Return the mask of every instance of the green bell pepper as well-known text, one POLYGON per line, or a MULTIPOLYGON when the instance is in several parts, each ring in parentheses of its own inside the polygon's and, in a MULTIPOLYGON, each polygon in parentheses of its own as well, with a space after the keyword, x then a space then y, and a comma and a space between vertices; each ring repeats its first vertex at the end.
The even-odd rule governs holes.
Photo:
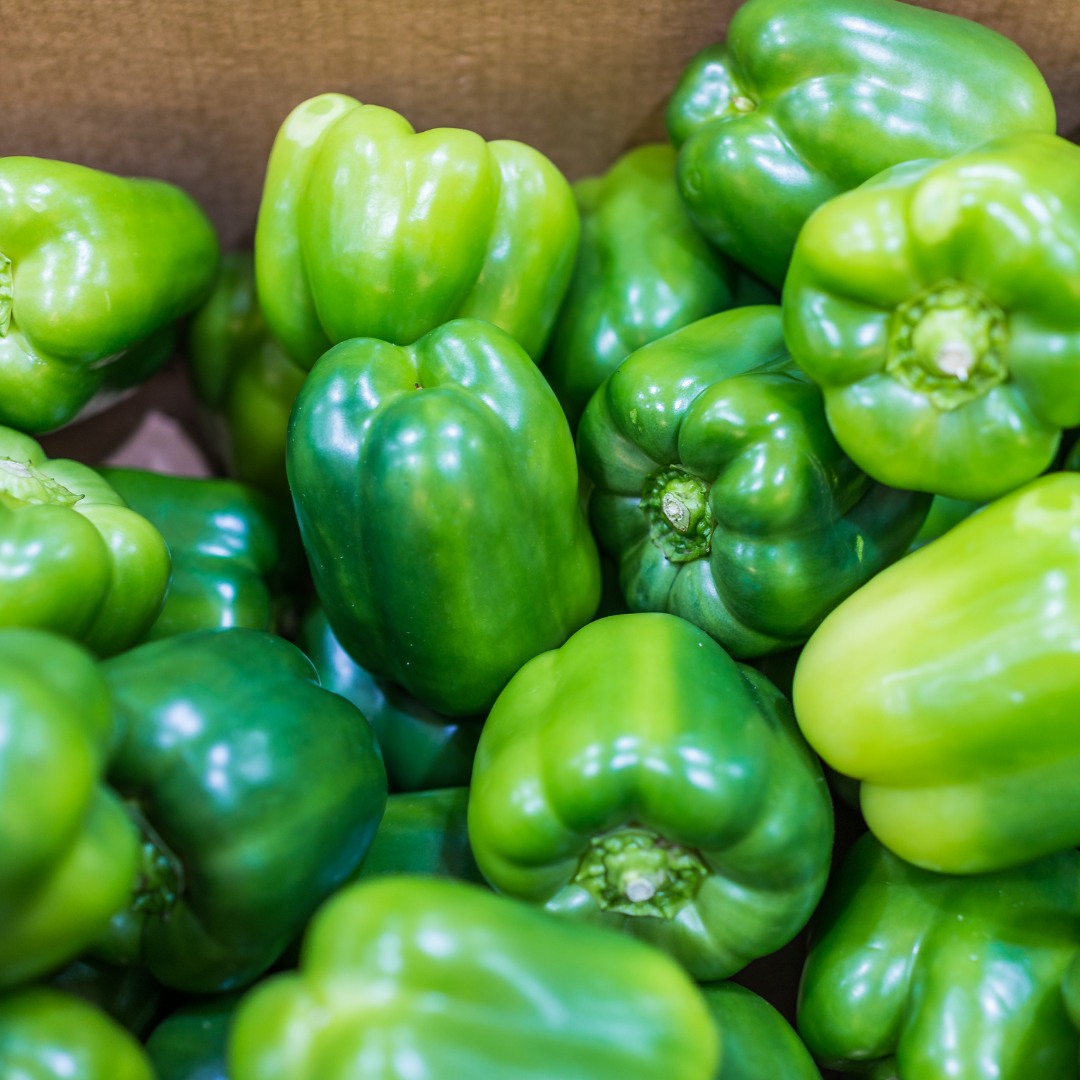
POLYGON ((105 657, 124 650, 138 641, 160 612, 170 581, 170 555, 161 534, 145 518, 128 508, 112 486, 88 466, 66 459, 49 460, 36 440, 9 428, 0 427, 0 581, 0 626, 25 626, 51 630, 76 639, 105 657))
POLYGON ((293 402, 307 373, 293 362, 269 332, 257 301, 253 253, 235 252, 223 256, 214 289, 209 299, 190 321, 187 339, 187 367, 196 397, 203 409, 207 428, 230 474, 275 498, 289 499, 285 460, 288 421, 293 402))
POLYGON ((127 907, 96 946, 107 959, 143 964, 167 987, 205 994, 242 986, 267 970, 301 929, 317 905, 347 878, 364 856, 382 814, 386 792, 385 774, 367 723, 349 702, 320 688, 312 664, 289 642, 256 630, 199 631, 144 645, 102 665, 124 733, 109 770, 109 780, 135 807, 145 823, 143 866, 127 907))
POLYGON ((172 581, 162 612, 144 636, 150 641, 194 630, 239 627, 263 630, 275 630, 285 584, 296 575, 302 557, 293 514, 252 488, 232 480, 177 477, 138 470, 106 468, 99 471, 132 508, 158 528, 170 548, 173 570, 172 581))
POLYGON ((400 345, 411 344, 443 323, 462 316, 483 319, 507 331, 535 360, 541 357, 572 272, 580 226, 572 193, 566 179, 541 153, 521 143, 503 140, 487 143, 473 132, 443 127, 418 134, 400 114, 338 94, 323 94, 297 106, 281 127, 270 156, 254 245, 259 301, 273 335, 302 367, 308 370, 331 345, 356 337, 374 337, 400 345))
POLYGON ((482 884, 483 878, 474 860, 468 840, 467 813, 469 794, 467 787, 452 787, 434 790, 389 795, 382 821, 366 857, 350 880, 358 880, 395 874, 423 874, 457 878, 482 884))
POLYGON ((125 903, 138 864, 138 836, 119 800, 101 781, 116 732, 108 691, 88 653, 68 641, 37 629, 0 628, 0 903, 0 990, 42 975, 75 957, 106 928, 112 915, 125 903))
POLYGON ((360 709, 371 725, 386 767, 391 791, 406 792, 468 784, 483 717, 452 719, 434 712, 393 683, 377 679, 354 662, 336 638, 323 609, 314 604, 303 623, 298 643, 314 664, 324 687, 345 697, 360 709))
POLYGON ((1000 135, 1025 131, 1054 132, 1056 121, 1051 93, 1034 63, 1011 41, 978 23, 891 0, 748 0, 731 19, 727 40, 704 49, 690 63, 667 107, 667 132, 680 149, 677 170, 679 188, 694 222, 720 250, 778 288, 782 284, 799 231, 817 206, 890 167, 913 159, 949 157, 1000 135))
POLYGON ((905 864, 868 834, 858 841, 832 883, 812 924, 811 945, 802 982, 797 1026, 811 1051, 826 1066, 912 1080, 1076 1080, 1078 1039, 1062 1000, 1062 977, 1080 948, 1080 854, 1070 850, 1010 871, 970 877, 939 875, 905 864))
POLYGON ((984 505, 981 501, 958 500, 939 495, 933 497, 928 515, 908 550, 916 550, 943 535, 984 505))
POLYGON ((228 1038, 233 1016, 241 995, 233 993, 200 1000, 179 1008, 157 1026, 146 1043, 146 1052, 154 1068, 156 1080, 229 1080, 226 1061, 228 1038))
POLYGON ((732 982, 723 982, 701 987, 703 994, 721 1034, 721 1066, 715 1080, 821 1080, 821 1076, 805 1046, 788 1023, 773 1006, 753 992, 732 982))
POLYGON ((825 887, 833 833, 831 802, 819 764, 802 741, 785 698, 757 671, 734 663, 714 641, 690 623, 665 614, 614 616, 585 626, 560 649, 539 656, 522 668, 499 697, 481 734, 470 793, 469 834, 476 862, 493 888, 569 918, 622 930, 664 948, 698 980, 723 979, 788 942, 805 924, 825 887))
POLYGON ((25 157, 0 158, 0 423, 33 432, 47 431, 70 421, 100 389, 121 386, 145 377, 169 355, 175 319, 194 309, 209 292, 219 256, 215 231, 197 204, 177 187, 156 180, 126 179, 69 163, 25 157))
POLYGON ((448 323, 407 347, 361 338, 338 345, 319 361, 298 396, 290 428, 287 470, 317 591, 337 638, 355 661, 374 676, 392 679, 429 707, 450 717, 483 714, 515 671, 539 652, 558 646, 596 611, 601 587, 597 552, 578 500, 578 470, 568 424, 551 389, 520 346, 502 330, 473 318, 448 323))
POLYGON ((161 998, 161 987, 144 968, 113 966, 87 954, 48 979, 49 986, 76 996, 98 1007, 135 1035, 141 1037, 146 1033, 157 1016, 161 998))
POLYGON ((155 1080, 153 1070, 142 1048, 133 1036, 92 1005, 59 991, 42 987, 33 987, 0 997, 0 1075, 7 1080, 155 1080))
POLYGON ((636 351, 621 364, 590 401, 577 435, 582 469, 596 485, 590 499, 590 517, 599 542, 619 563, 622 587, 631 611, 667 611, 700 626, 737 658, 752 658, 804 642, 834 606, 905 552, 928 511, 929 497, 875 484, 842 453, 828 427, 820 392, 787 357, 778 307, 744 307, 704 319, 636 351))
POLYGON ((829 422, 838 442, 860 467, 884 483, 976 502, 996 498, 1033 478, 1053 462, 1063 428, 1080 424, 1080 309, 1075 300, 1080 284, 1080 148, 1055 136, 1030 133, 1003 137, 946 162, 920 161, 898 166, 818 209, 800 235, 784 291, 784 333, 794 359, 823 388, 829 422))
POLYGON ((301 971, 268 979, 243 999, 235 1018, 228 1059, 233 1080, 337 1080, 366 1076, 603 1080, 623 1076, 641 1080, 714 1080, 719 1039, 698 990, 670 959, 640 943, 588 927, 566 925, 541 913, 461 882, 403 876, 362 883, 341 891, 314 918, 305 936, 301 971))
POLYGON ((704 317, 740 304, 774 302, 760 285, 755 296, 753 282, 710 246, 690 222, 675 185, 675 149, 666 144, 651 144, 626 153, 604 176, 580 180, 573 188, 581 218, 581 240, 573 277, 542 367, 574 429, 592 393, 628 354, 652 341, 704 317))
POLYGON ((1058 472, 992 504, 873 579, 829 616, 802 652, 795 675, 794 702, 797 719, 810 745, 835 769, 862 782, 861 805, 866 822, 879 839, 902 858, 928 869, 951 873, 977 873, 1017 865, 1080 843, 1080 734, 1075 721, 1080 709, 1080 682, 1076 677, 1080 630, 1080 475, 1058 472))

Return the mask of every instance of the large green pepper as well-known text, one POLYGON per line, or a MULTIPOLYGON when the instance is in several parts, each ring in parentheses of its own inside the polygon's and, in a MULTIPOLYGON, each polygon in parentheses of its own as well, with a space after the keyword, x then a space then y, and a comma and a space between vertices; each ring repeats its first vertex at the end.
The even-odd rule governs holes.
POLYGON ((794 702, 798 722, 811 745, 837 771, 862 781, 861 806, 869 828, 894 852, 919 866, 949 873, 976 873, 1015 865, 1080 843, 1080 752, 1078 656, 1080 647, 1080 475, 1060 473, 1039 480, 984 509, 873 579, 832 613, 803 650, 795 675, 794 702))
POLYGON ((806 1048, 788 1023, 773 1006, 753 992, 733 982, 723 982, 701 987, 704 997, 721 1033, 721 1066, 715 1080, 821 1080, 820 1074, 806 1048))
POLYGON ((218 243, 212 227, 196 203, 177 187, 156 180, 126 179, 73 164, 26 157, 0 158, 0 422, 33 432, 47 431, 71 420, 99 389, 126 385, 145 376, 170 353, 174 320, 195 308, 210 290, 218 259, 218 243))
POLYGON ((481 735, 470 794, 469 836, 478 866, 495 889, 564 916, 626 931, 666 949, 700 980, 727 978, 758 957, 780 948, 804 926, 826 885, 833 829, 830 798, 819 764, 800 737, 787 702, 762 674, 735 663, 701 630, 668 614, 614 616, 588 625, 560 649, 541 655, 522 668, 496 702, 481 735))
POLYGON ((1077 1078, 1077 1033, 1067 1018, 1061 980, 1080 947, 1080 854, 1067 851, 1010 871, 970 877, 939 875, 907 865, 867 834, 857 843, 832 883, 812 925, 810 950, 803 976, 798 1017, 798 1029, 815 1055, 827 1066, 910 1080, 1069 1080, 1077 1078))
POLYGON ((245 997, 236 1014, 229 1054, 232 1080, 338 1080, 366 1076, 599 1080, 623 1076, 641 1080, 714 1080, 719 1039, 698 990, 668 958, 642 944, 591 928, 569 925, 464 883, 404 876, 363 883, 343 890, 318 913, 305 936, 301 972, 270 978, 245 997))
POLYGON ((101 780, 115 734, 113 713, 107 689, 90 656, 74 644, 39 630, 0 629, 0 927, 0 989, 44 974, 76 956, 108 925, 110 917, 125 903, 137 867, 138 837, 121 803, 101 780))
POLYGON ((271 332, 306 370, 332 345, 354 337, 372 337, 407 346, 454 317, 471 317, 489 321, 510 333, 535 360, 542 354, 572 272, 580 223, 568 181, 543 155, 522 143, 503 140, 487 143, 473 132, 443 127, 418 134, 400 114, 338 94, 323 94, 298 105, 282 125, 270 156, 256 234, 255 253, 259 299, 271 332))
POLYGON ((1008 492, 1043 471, 1054 459, 1063 427, 1080 425, 1080 160, 1080 148, 1053 135, 1023 134, 1000 138, 947 162, 923 161, 900 165, 818 209, 801 233, 784 290, 784 330, 793 358, 823 388, 829 421, 838 442, 859 466, 881 482, 965 500, 987 500, 1008 492))
POLYGON ((568 425, 553 392, 520 346, 502 330, 474 319, 452 321, 405 348, 368 338, 345 342, 327 353, 308 377, 293 409, 287 463, 299 521, 317 590, 335 634, 352 657, 375 676, 393 679, 426 705, 450 717, 483 714, 515 671, 535 654, 560 644, 595 612, 600 594, 598 556, 578 501, 578 470, 568 425))
POLYGON ((232 480, 186 478, 128 469, 104 469, 100 472, 132 508, 151 522, 162 534, 172 554, 172 582, 162 611, 144 637, 153 640, 194 630, 239 627, 272 631, 276 624, 276 595, 302 558, 293 516, 258 491, 232 480))
POLYGON ((213 992, 241 986, 263 973, 300 931, 316 906, 348 877, 364 856, 382 814, 386 791, 385 774, 367 723, 349 702, 320 688, 312 664, 290 643, 260 631, 235 629, 196 632, 144 645, 102 665, 123 727, 123 738, 110 766, 109 781, 135 805, 145 824, 143 869, 126 910, 114 918, 111 931, 97 946, 108 956, 128 962, 143 962, 164 985, 193 992, 213 992))
POLYGON ((580 463, 596 487, 591 496, 590 515, 599 543, 619 561, 621 586, 632 611, 668 611, 700 626, 738 658, 755 657, 803 642, 834 606, 907 549, 927 512, 929 497, 875 484, 840 450, 827 425, 820 392, 786 356, 778 307, 745 307, 703 319, 628 356, 592 398, 579 429, 580 463))
POLYGON ((580 180, 573 188, 582 222, 581 242, 570 287, 542 367, 574 428, 592 393, 629 353, 685 325, 737 304, 737 287, 746 281, 726 258, 712 248, 690 222, 674 184, 675 150, 668 144, 643 145, 623 156, 604 176, 580 180))
POLYGON ((102 656, 120 652, 137 642, 160 613, 170 578, 170 557, 164 539, 149 521, 127 507, 114 488, 89 467, 68 459, 49 460, 36 440, 11 429, 0 428, 0 624, 47 628, 82 642, 102 656))
POLYGON ((289 497, 285 457, 289 413, 306 373, 292 361, 268 330, 256 297, 254 259, 251 252, 233 252, 223 257, 212 295, 190 321, 187 342, 187 364, 195 394, 204 409, 211 436, 232 475, 277 498, 289 497))
POLYGON ((229 1080, 226 1061, 228 1037, 239 994, 225 994, 193 1002, 178 1009, 160 1023, 147 1040, 146 1051, 154 1068, 156 1080, 229 1080))
POLYGON ((912 159, 949 157, 995 136, 1024 131, 1054 132, 1055 109, 1048 87, 1033 62, 1010 40, 974 22, 890 0, 748 0, 730 22, 727 41, 706 48, 691 61, 667 107, 668 132, 679 149, 678 186, 695 223, 723 252, 779 288, 801 227, 817 206, 890 167, 912 159))
POLYGON ((353 661, 337 639, 322 608, 315 604, 304 621, 298 643, 314 664, 324 687, 345 697, 358 707, 371 724, 386 767, 390 790, 405 792, 468 784, 483 718, 452 719, 434 712, 393 683, 377 679, 353 661))
POLYGON ((0 998, 0 1075, 6 1080, 155 1080, 153 1070, 142 1048, 133 1036, 98 1009, 84 1001, 52 989, 33 987, 0 998))

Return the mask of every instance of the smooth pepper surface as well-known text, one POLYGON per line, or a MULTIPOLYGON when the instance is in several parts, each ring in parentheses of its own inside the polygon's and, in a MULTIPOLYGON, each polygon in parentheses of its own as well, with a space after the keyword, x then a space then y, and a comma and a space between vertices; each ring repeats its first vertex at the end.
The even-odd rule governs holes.
POLYGON ((392 679, 429 707, 450 717, 485 713, 513 673, 536 654, 560 644, 593 614, 599 601, 600 577, 596 547, 579 505, 577 464, 568 424, 553 392, 522 348, 503 330, 473 318, 444 324, 411 347, 360 338, 337 346, 318 362, 298 396, 290 426, 288 467, 299 523, 317 591, 338 640, 357 663, 376 677, 392 679))
POLYGON ((215 231, 197 204, 177 187, 157 180, 127 179, 74 164, 27 157, 0 158, 0 422, 29 432, 44 432, 68 423, 99 390, 126 386, 146 377, 170 354, 174 333, 171 324, 200 304, 210 290, 219 255, 215 231))
POLYGON ((668 133, 680 149, 677 171, 679 188, 694 222, 720 250, 778 288, 782 284, 800 228, 817 206, 892 166, 915 159, 949 157, 999 135, 1025 131, 1054 132, 1056 120, 1051 93, 1034 63, 1012 41, 975 22, 891 0, 749 0, 732 17, 726 41, 705 48, 690 62, 668 105, 668 133))
POLYGON ((226 1058, 229 1030, 240 994, 233 993, 197 1000, 177 1009, 156 1027, 146 1043, 146 1051, 154 1068, 156 1080, 229 1080, 226 1058))
POLYGON ((443 127, 419 133, 398 113, 339 94, 324 94, 300 104, 283 123, 270 156, 256 234, 255 253, 259 300, 271 331, 299 365, 308 370, 331 345, 356 337, 374 337, 401 345, 411 344, 443 323, 461 317, 483 318, 510 333, 535 360, 542 354, 572 272, 580 228, 574 197, 565 178, 541 153, 521 143, 502 139, 488 144, 474 132, 443 127))
POLYGON ((962 877, 932 873, 903 862, 868 834, 855 845, 832 883, 811 926, 811 946, 801 985, 797 1027, 809 1047, 825 1066, 907 1080, 1072 1080, 1078 1076, 1078 1037, 1066 1011, 1062 980, 1080 948, 1080 854, 1072 849, 1009 871, 962 877))
POLYGON ((385 773, 367 722, 350 703, 320 687, 313 667, 297 648, 280 638, 252 629, 195 632, 145 644, 102 665, 124 733, 109 770, 109 781, 136 806, 145 823, 143 870, 126 908, 97 947, 118 960, 144 963, 165 986, 196 993, 218 992, 247 984, 269 967, 302 928, 317 905, 346 879, 362 859, 381 818, 386 796, 385 773))
POLYGON ((905 552, 927 512, 929 497, 874 484, 840 449, 828 428, 820 391, 791 362, 784 344, 779 307, 743 307, 696 322, 631 354, 603 384, 589 404, 578 432, 581 465, 596 487, 590 497, 590 517, 600 545, 618 561, 621 586, 631 611, 668 611, 700 626, 737 658, 752 658, 804 642, 827 613, 850 593, 905 552))
POLYGON ((341 891, 314 918, 305 937, 300 971, 268 979, 243 999, 236 1014, 229 1052, 231 1080, 347 1080, 356 1076, 507 1077, 523 1080, 605 1080, 622 1075, 640 1080, 714 1080, 719 1038, 697 987, 667 957, 645 945, 588 927, 567 925, 537 911, 460 882, 403 876, 358 884, 341 891))
POLYGON ((536 657, 517 674, 495 704, 482 732, 470 790, 469 834, 474 856, 489 884, 502 893, 540 905, 565 918, 623 930, 668 950, 699 981, 725 978, 789 941, 806 923, 825 886, 833 833, 832 805, 819 764, 800 737, 786 699, 757 671, 734 663, 705 632, 669 614, 615 615, 587 625, 560 649, 536 657))
POLYGON ((819 208, 800 235, 783 295, 785 337, 796 363, 823 388, 830 425, 840 445, 863 470, 884 483, 971 501, 994 499, 1033 478, 1053 462, 1063 428, 1080 425, 1080 228, 1080 148, 1054 135, 1027 133, 998 138, 947 161, 918 161, 900 165, 819 208))
POLYGON ((1080 703, 1077 660, 1080 647, 1080 475, 1061 473, 1044 477, 990 505, 871 580, 830 615, 802 651, 795 674, 793 698, 797 719, 810 745, 837 771, 861 781, 861 807, 869 828, 897 855, 924 868, 951 873, 976 873, 1013 866, 1080 843, 1080 739, 1076 721, 1080 703))

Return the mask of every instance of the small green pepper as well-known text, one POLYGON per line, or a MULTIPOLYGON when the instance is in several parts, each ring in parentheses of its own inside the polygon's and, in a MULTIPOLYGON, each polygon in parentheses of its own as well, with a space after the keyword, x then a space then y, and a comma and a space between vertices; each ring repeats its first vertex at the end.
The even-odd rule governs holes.
POLYGON ((181 1007, 160 1023, 147 1040, 146 1051, 154 1068, 157 1080, 229 1080, 226 1061, 228 1038, 233 1016, 241 995, 234 993, 203 999, 181 1007))

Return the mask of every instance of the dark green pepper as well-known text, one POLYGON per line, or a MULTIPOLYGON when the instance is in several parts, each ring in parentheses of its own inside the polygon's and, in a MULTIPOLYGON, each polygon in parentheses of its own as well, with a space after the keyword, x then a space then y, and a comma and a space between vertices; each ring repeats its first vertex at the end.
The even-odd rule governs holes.
POLYGON ((927 517, 911 544, 909 550, 913 551, 938 538, 986 504, 982 502, 959 500, 938 495, 933 497, 927 517))
POLYGON ((138 967, 113 966, 87 954, 48 979, 50 986, 81 998, 101 1009, 136 1036, 142 1037, 156 1018, 161 998, 161 987, 145 969, 138 967))
POLYGON ((751 658, 802 643, 838 603, 906 551, 927 512, 929 497, 874 484, 839 448, 828 427, 820 391, 791 362, 784 345, 779 307, 745 307, 710 317, 644 347, 627 358, 596 393, 583 416, 578 438, 582 468, 596 485, 590 499, 590 517, 600 544, 620 562, 620 583, 632 611, 668 611, 700 626, 738 658, 751 658))
POLYGON ((295 364, 271 335, 260 310, 256 293, 253 255, 249 252, 233 252, 223 257, 212 295, 190 321, 187 342, 187 364, 195 394, 203 408, 211 436, 232 476, 282 500, 289 497, 285 460, 288 420, 293 403, 307 372, 295 364))
POLYGON ((322 608, 315 604, 304 621, 298 643, 314 664, 324 687, 345 697, 360 709, 371 725, 383 758, 391 791, 406 792, 468 784, 477 743, 483 722, 482 718, 451 719, 434 712, 393 683, 375 678, 354 662, 338 641, 322 608))
POLYGON ((787 701, 757 670, 735 664, 705 632, 668 614, 614 616, 587 625, 558 650, 543 654, 524 666, 498 698, 481 735, 470 794, 469 836, 480 870, 495 889, 569 918, 623 930, 666 949, 700 980, 727 978, 752 960, 780 948, 804 926, 826 885, 833 828, 831 802, 819 764, 800 736, 787 701))
POLYGON ((450 717, 484 713, 514 672, 533 655, 560 644, 592 615, 599 601, 600 579, 596 548, 579 505, 577 464, 567 422, 551 389, 522 348, 503 330, 473 318, 447 323, 411 346, 401 347, 372 339, 355 339, 335 347, 318 362, 297 398, 289 434, 288 469, 300 526, 319 597, 341 646, 372 675, 392 679, 429 707, 450 717))
POLYGON ((218 244, 213 228, 196 203, 180 189, 157 180, 126 179, 73 164, 26 157, 0 158, 0 422, 30 432, 44 432, 71 421, 99 390, 122 387, 147 376, 170 354, 174 320, 194 309, 209 292, 218 261, 218 244))
POLYGON ((302 556, 293 515, 253 488, 232 480, 186 478, 128 469, 101 469, 101 473, 131 507, 157 527, 167 543, 172 556, 172 580, 163 609, 144 637, 151 641, 194 630, 239 627, 264 630, 276 629, 278 599, 275 595, 295 572, 302 556))
POLYGON ((154 1068, 157 1080, 229 1080, 226 1059, 228 1035, 240 994, 224 994, 194 1002, 179 1008, 157 1026, 146 1043, 146 1051, 154 1068))
POLYGON ((282 639, 254 630, 200 631, 144 645, 102 665, 123 727, 123 738, 110 766, 109 781, 132 803, 145 825, 143 869, 127 909, 115 918, 110 933, 97 945, 109 958, 145 964, 164 985, 192 992, 213 992, 245 985, 269 967, 306 923, 315 907, 351 874, 365 854, 382 814, 386 791, 385 774, 368 725, 351 703, 319 687, 315 670, 299 650, 282 639))
POLYGON ((778 288, 782 284, 800 228, 817 206, 892 166, 918 158, 947 158, 993 137, 1014 132, 1055 130, 1055 109, 1048 87, 1033 62, 1014 43, 978 23, 891 0, 748 0, 731 19, 727 40, 704 49, 690 62, 666 110, 669 135, 680 149, 677 172, 680 191, 696 224, 720 250, 778 288))

